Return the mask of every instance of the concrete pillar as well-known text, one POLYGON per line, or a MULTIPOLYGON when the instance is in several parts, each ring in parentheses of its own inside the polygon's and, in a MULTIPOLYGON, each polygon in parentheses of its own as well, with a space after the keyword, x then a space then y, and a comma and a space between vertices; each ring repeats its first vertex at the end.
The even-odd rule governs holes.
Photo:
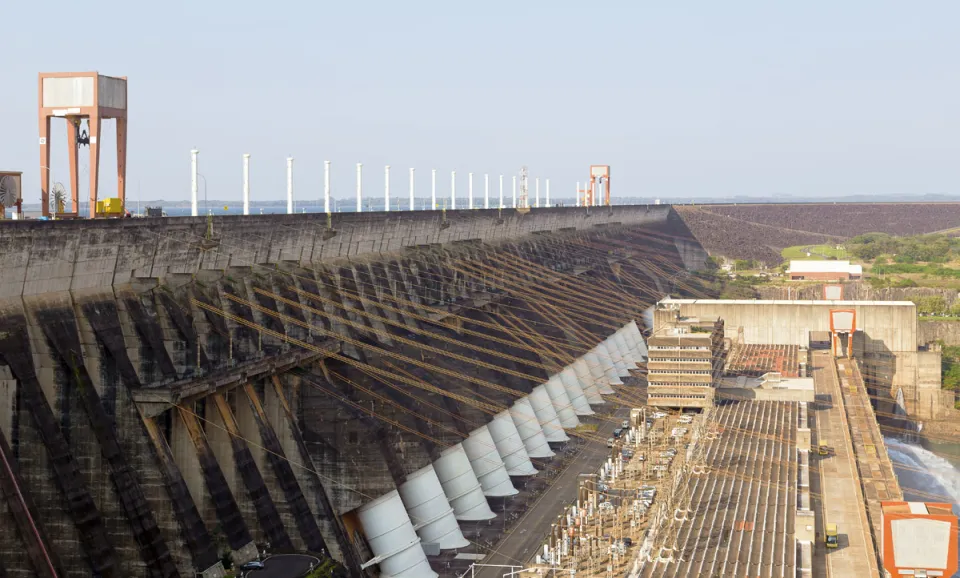
POLYGON ((389 212, 390 210, 390 166, 386 164, 385 169, 385 184, 384 195, 385 204, 384 211, 389 212))
POLYGON ((288 156, 287 161, 287 214, 291 214, 294 212, 293 197, 293 158, 288 156))
POLYGON ((489 210, 489 175, 485 173, 484 178, 484 208, 489 210))
POLYGON ((330 213, 331 181, 331 161, 324 161, 324 212, 328 214, 330 213))
POLYGON ((243 154, 243 215, 249 215, 250 188, 249 179, 249 164, 251 155, 247 153, 248 154, 243 154))
POLYGON ((198 216, 198 158, 199 150, 193 149, 191 152, 191 216, 198 216))
POLYGON ((409 172, 409 210, 411 211, 415 210, 415 169, 410 167, 409 172))
POLYGON ((471 171, 468 175, 468 209, 474 209, 473 196, 473 174, 471 171))
POLYGON ((456 192, 455 188, 456 182, 456 171, 451 171, 451 210, 456 210, 456 192))
POLYGON ((357 163, 356 180, 356 212, 362 212, 362 163, 357 163))
POLYGON ((174 409, 170 430, 169 447, 176 463, 182 473, 186 485, 195 504, 209 526, 216 521, 213 517, 215 515, 205 490, 205 483, 196 447, 186 424, 180 419, 178 410, 174 409))

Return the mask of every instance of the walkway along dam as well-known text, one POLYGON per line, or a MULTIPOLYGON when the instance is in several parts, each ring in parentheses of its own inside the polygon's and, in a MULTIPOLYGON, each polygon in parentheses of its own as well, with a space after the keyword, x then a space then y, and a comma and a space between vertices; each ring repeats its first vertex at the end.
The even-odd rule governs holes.
MULTIPOLYGON (((555 474, 569 463, 569 448, 600 442, 607 423, 590 408, 604 400, 580 384, 622 362, 644 327, 641 314, 665 295, 685 296, 707 255, 670 206, 623 206, 599 208, 294 215, 0 223, 0 574, 1 578, 101 576, 105 578, 224 576, 223 558, 242 564, 262 552, 311 552, 332 557, 352 576, 445 576, 469 563, 451 552, 483 554, 524 507, 548 491, 555 474), (597 345, 619 331, 616 348, 597 345)), ((638 404, 635 385, 615 391, 623 405, 638 404)))

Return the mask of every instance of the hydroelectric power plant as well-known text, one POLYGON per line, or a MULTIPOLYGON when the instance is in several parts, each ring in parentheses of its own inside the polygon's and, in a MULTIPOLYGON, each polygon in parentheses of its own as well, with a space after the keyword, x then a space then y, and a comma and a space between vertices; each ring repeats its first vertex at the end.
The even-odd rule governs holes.
POLYGON ((957 569, 956 469, 942 455, 915 444, 925 427, 942 432, 956 416, 955 395, 941 389, 941 349, 922 339, 914 301, 843 297, 860 291, 861 266, 837 261, 796 261, 783 277, 816 285, 784 285, 788 299, 718 299, 732 279, 709 254, 749 256, 765 272, 781 230, 800 243, 824 242, 825 232, 796 229, 797 214, 820 226, 831 216, 840 231, 890 222, 887 212, 919 214, 926 227, 952 224, 953 205, 708 206, 614 205, 609 165, 594 165, 572 208, 551 207, 549 178, 530 189, 526 168, 492 199, 487 174, 475 203, 473 173, 467 173, 466 210, 457 211, 456 172, 451 173, 448 202, 438 202, 435 171, 428 210, 416 211, 414 168, 404 211, 391 211, 390 166, 385 166, 382 213, 363 208, 362 164, 357 164, 355 213, 332 211, 329 161, 324 164, 324 213, 295 214, 292 157, 287 159, 287 215, 250 216, 249 154, 243 156, 243 216, 199 216, 198 149, 192 155, 191 217, 126 218, 126 78, 91 73, 40 74, 41 216, 33 221, 24 211, 20 171, 0 172, 0 209, 13 209, 16 220, 0 222, 0 537, 0 577, 406 578, 571 575, 596 577, 801 576, 951 576, 957 569), (99 136, 103 118, 117 121, 117 197, 98 199, 99 136), (67 119, 71 189, 50 181, 51 118, 67 119), (90 146, 89 220, 82 218, 77 148, 90 146))
POLYGON ((516 210, 188 218, 4 222, 0 232, 6 250, 0 264, 0 442, 3 490, 0 559, 5 576, 223 576, 223 558, 237 566, 268 552, 309 552, 337 559, 349 575, 428 576, 478 560, 529 504, 551 494, 550 482, 586 443, 601 447, 613 418, 603 416, 604 394, 624 375, 623 399, 639 400, 639 389, 626 364, 642 360, 641 313, 670 291, 683 295, 689 270, 703 269, 706 254, 668 206, 516 210))

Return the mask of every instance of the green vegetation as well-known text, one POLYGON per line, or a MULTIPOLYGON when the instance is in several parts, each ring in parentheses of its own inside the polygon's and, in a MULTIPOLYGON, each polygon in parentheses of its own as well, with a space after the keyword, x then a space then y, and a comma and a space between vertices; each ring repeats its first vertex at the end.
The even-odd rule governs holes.
MULTIPOLYGON (((960 257, 960 239, 948 237, 940 234, 905 237, 896 237, 881 233, 869 233, 851 238, 847 244, 851 254, 862 260, 872 261, 884 255, 890 256, 895 264, 931 263, 945 263, 956 258, 960 257)), ((881 264, 887 263, 885 258, 881 264)))
MULTIPOLYGON (((924 296, 911 299, 915 304, 920 315, 937 315, 939 316, 946 315, 948 312, 945 299, 941 296, 924 296)), ((949 312, 952 314, 960 314, 960 309, 955 305, 949 312)))
POLYGON ((806 245, 787 247, 781 251, 781 255, 785 261, 794 260, 811 260, 834 259, 845 259, 848 257, 847 250, 841 245, 839 250, 837 244, 823 244, 821 245, 806 245), (810 253, 809 258, 806 253, 810 253))
POLYGON ((960 279, 960 269, 949 268, 941 265, 931 264, 895 263, 884 265, 875 265, 869 270, 876 275, 903 274, 919 274, 943 278, 960 279))
POLYGON ((322 561, 320 565, 304 577, 307 578, 333 578, 346 577, 347 575, 346 571, 335 561, 329 558, 327 558, 322 561))
POLYGON ((951 391, 960 391, 960 346, 948 346, 942 348, 942 357, 941 361, 942 371, 942 388, 951 391))
POLYGON ((740 259, 735 259, 733 265, 734 271, 743 271, 752 270, 760 268, 760 264, 757 260, 751 259, 744 260, 740 259))
POLYGON ((893 277, 869 277, 865 280, 872 288, 904 288, 917 287, 918 283, 914 280, 909 278, 893 277))
POLYGON ((724 272, 718 275, 718 280, 721 288, 719 298, 724 299, 757 299, 757 292, 754 287, 768 282, 769 277, 739 275, 734 279, 729 278, 724 272))

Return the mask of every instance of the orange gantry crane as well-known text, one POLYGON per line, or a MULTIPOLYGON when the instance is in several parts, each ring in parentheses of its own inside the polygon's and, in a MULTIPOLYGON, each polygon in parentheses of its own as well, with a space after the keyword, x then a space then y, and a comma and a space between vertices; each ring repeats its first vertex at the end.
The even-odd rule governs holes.
POLYGON ((580 191, 583 201, 583 206, 597 206, 601 204, 608 206, 610 205, 610 169, 609 165, 591 165, 590 170, 590 176, 586 189, 580 191), (603 203, 598 202, 602 196, 603 203))

